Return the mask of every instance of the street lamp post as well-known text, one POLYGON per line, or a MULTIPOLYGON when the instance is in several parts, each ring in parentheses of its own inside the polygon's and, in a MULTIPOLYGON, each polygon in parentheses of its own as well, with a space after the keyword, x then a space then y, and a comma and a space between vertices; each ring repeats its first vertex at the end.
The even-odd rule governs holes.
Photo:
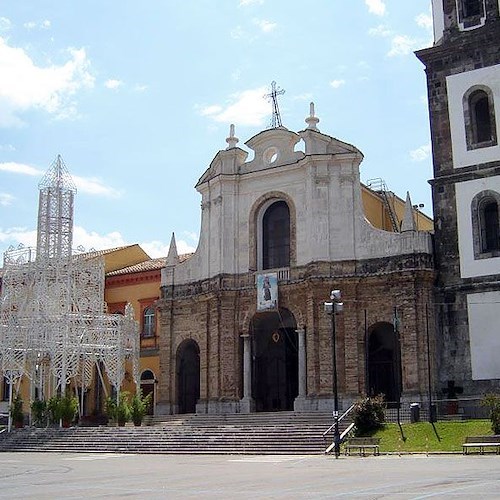
POLYGON ((332 290, 330 296, 331 302, 325 302, 324 304, 325 312, 331 315, 331 325, 332 341, 331 339, 332 351, 333 377, 334 411, 333 409, 334 427, 334 435, 333 437, 335 458, 338 458, 340 454, 340 438, 339 425, 338 390, 337 361, 336 363, 336 332, 335 315, 343 310, 343 304, 341 300, 341 290, 332 290))

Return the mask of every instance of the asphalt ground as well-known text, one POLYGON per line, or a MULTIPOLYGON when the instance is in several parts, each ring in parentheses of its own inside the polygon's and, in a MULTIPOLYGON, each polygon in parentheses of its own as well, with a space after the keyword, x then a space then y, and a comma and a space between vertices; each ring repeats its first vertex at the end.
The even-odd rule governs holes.
POLYGON ((451 498, 500 499, 500 455, 429 455, 358 457, 302 456, 134 455, 116 454, 0 453, 0 498, 13 499, 80 499, 84 498, 171 499, 328 499, 332 498, 353 499, 404 499, 451 498))

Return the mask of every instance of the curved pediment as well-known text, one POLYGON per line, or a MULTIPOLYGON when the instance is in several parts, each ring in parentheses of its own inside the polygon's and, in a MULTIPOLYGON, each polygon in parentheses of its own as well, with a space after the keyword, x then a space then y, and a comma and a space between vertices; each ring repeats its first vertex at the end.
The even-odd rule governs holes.
POLYGON ((247 147, 254 151, 254 159, 244 164, 245 172, 255 171, 287 164, 294 163, 304 157, 304 153, 300 151, 295 151, 295 146, 301 139, 300 135, 283 127, 279 127, 260 132, 244 143, 247 147))

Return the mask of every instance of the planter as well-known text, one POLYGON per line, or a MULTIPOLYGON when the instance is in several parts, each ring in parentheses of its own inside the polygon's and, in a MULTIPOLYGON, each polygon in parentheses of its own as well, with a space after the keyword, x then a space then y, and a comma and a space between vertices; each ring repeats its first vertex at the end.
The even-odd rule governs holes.
POLYGON ((142 418, 141 420, 137 420, 133 422, 134 424, 134 426, 139 427, 142 425, 142 418))

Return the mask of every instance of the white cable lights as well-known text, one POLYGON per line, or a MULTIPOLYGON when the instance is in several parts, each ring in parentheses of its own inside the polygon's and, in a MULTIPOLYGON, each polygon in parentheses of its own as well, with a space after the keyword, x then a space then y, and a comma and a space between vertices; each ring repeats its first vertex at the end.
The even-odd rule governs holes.
POLYGON ((26 375, 41 396, 56 392, 59 387, 64 390, 71 380, 77 387, 89 387, 96 364, 104 365, 109 381, 118 391, 124 378, 126 361, 131 361, 134 381, 138 380, 139 335, 132 307, 127 305, 124 315, 106 313, 104 298, 104 260, 95 253, 72 254, 73 215, 74 197, 76 189, 61 157, 58 156, 40 183, 37 243, 36 250, 28 248, 9 249, 4 255, 4 271, 0 302, 0 368, 11 387, 26 375))

